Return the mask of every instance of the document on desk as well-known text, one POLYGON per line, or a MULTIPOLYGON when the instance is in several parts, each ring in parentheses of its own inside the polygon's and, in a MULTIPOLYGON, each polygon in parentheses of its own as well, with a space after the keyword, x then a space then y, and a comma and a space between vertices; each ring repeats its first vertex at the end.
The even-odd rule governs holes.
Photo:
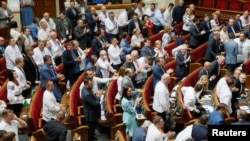
POLYGON ((249 110, 249 107, 247 106, 240 106, 240 109, 243 110, 249 110))

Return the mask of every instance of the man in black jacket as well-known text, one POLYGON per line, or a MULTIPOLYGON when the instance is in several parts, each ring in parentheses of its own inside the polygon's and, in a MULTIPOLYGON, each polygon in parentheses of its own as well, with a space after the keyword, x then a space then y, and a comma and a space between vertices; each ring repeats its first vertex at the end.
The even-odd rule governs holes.
POLYGON ((57 116, 56 120, 52 120, 45 124, 43 128, 44 132, 45 131, 47 139, 47 141, 66 141, 67 131, 67 129, 65 125, 63 125, 63 122, 65 118, 65 113, 61 111, 58 112, 56 118, 57 116))
POLYGON ((83 99, 84 113, 86 122, 89 127, 88 136, 88 141, 94 141, 94 135, 96 127, 98 123, 98 121, 101 115, 101 111, 100 98, 102 96, 103 92, 104 91, 100 90, 98 91, 94 94, 92 90, 93 86, 93 81, 91 78, 87 78, 85 79, 84 80, 84 86, 86 86, 82 89, 81 93, 82 101, 83 99))

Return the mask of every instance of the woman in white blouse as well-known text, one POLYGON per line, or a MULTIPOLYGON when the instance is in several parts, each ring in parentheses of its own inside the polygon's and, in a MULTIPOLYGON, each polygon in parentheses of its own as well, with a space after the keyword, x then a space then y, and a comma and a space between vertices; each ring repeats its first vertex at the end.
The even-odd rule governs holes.
POLYGON ((119 76, 117 80, 118 91, 115 97, 117 100, 120 100, 122 96, 122 80, 125 74, 125 72, 126 68, 124 67, 120 67, 118 74, 119 76))
POLYGON ((133 31, 133 34, 131 38, 131 46, 137 49, 140 49, 141 47, 141 42, 145 41, 144 40, 144 39, 141 33, 140 34, 140 29, 139 31, 136 27, 133 31))
POLYGON ((174 27, 168 26, 164 28, 164 33, 162 37, 162 47, 163 49, 170 43, 174 40, 175 34, 176 33, 172 32, 173 28, 174 27))
POLYGON ((193 25, 193 21, 192 21, 194 17, 194 15, 192 15, 191 10, 188 8, 186 8, 185 14, 183 16, 183 23, 184 21, 183 28, 183 33, 184 35, 188 34, 190 29, 191 25, 193 25))
POLYGON ((155 48, 154 49, 155 53, 155 57, 159 58, 159 57, 167 59, 169 56, 167 52, 162 48, 162 44, 160 40, 156 40, 155 43, 155 48))
POLYGON ((210 22, 212 29, 216 29, 215 28, 220 26, 219 20, 218 19, 218 15, 214 13, 213 16, 213 18, 210 22))
POLYGON ((17 31, 18 25, 16 21, 11 21, 10 26, 10 36, 14 39, 15 39, 16 42, 18 38, 21 34, 18 30, 17 31))
POLYGON ((10 104, 12 107, 12 109, 16 116, 19 117, 21 112, 21 110, 23 106, 24 97, 23 97, 21 93, 22 93, 22 89, 17 80, 18 75, 17 74, 15 71, 11 70, 9 73, 9 76, 7 86, 7 99, 8 99, 10 104))

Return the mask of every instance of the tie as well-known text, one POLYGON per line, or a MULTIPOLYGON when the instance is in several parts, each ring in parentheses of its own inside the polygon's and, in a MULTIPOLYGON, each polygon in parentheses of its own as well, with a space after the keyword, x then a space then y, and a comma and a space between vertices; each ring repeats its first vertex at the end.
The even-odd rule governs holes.
POLYGON ((231 27, 232 30, 235 35, 235 31, 233 27, 231 27))

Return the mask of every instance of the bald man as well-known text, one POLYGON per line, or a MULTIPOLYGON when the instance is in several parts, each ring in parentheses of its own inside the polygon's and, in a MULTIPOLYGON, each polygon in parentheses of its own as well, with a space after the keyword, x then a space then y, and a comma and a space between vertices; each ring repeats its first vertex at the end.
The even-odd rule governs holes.
POLYGON ((205 56, 205 59, 210 62, 214 61, 216 58, 216 56, 220 54, 222 50, 221 51, 219 45, 220 33, 216 31, 214 32, 214 36, 212 40, 210 41, 209 41, 205 56))
POLYGON ((200 70, 198 77, 199 75, 199 80, 202 75, 207 75, 209 79, 210 75, 209 77, 209 71, 211 67, 211 63, 207 61, 204 63, 204 67, 200 70))
POLYGON ((41 19, 41 21, 39 23, 40 27, 42 22, 46 22, 48 27, 48 29, 49 31, 56 30, 56 25, 52 18, 50 18, 50 14, 47 12, 46 11, 43 15, 43 19, 41 19))

